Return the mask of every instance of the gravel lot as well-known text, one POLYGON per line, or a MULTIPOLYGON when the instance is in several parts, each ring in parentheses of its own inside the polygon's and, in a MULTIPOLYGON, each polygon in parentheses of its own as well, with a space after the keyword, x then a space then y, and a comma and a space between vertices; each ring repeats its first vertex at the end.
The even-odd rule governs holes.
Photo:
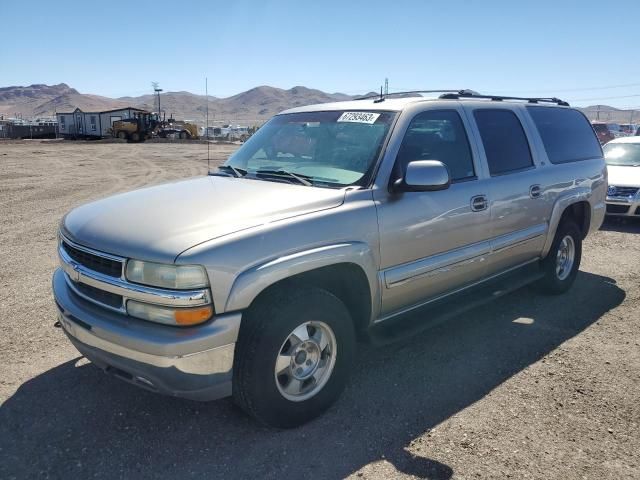
MULTIPOLYGON (((408 340, 382 348, 361 347, 352 382, 338 404, 318 420, 293 431, 275 431, 259 427, 227 401, 200 403, 154 395, 107 376, 80 358, 59 329, 52 328, 56 315, 49 283, 57 262, 55 252, 57 223, 66 211, 89 200, 146 185, 206 173, 206 146, 201 144, 114 144, 24 141, 0 143, 0 478, 337 478, 349 476, 365 478, 518 478, 605 479, 640 478, 640 223, 609 222, 585 243, 581 271, 571 292, 561 297, 543 297, 528 287, 408 340)), ((236 146, 212 146, 214 163, 223 160, 236 146)))

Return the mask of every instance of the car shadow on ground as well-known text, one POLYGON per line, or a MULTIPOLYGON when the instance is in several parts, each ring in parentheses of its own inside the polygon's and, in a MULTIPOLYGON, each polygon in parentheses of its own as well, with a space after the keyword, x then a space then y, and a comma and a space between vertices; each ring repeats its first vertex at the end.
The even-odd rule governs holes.
POLYGON ((399 472, 421 478, 448 479, 454 474, 451 467, 432 459, 412 455, 407 449, 411 442, 464 408, 483 398, 488 392, 585 329, 622 302, 626 295, 611 278, 581 272, 569 294, 553 297, 542 296, 528 287, 399 343, 381 348, 361 346, 350 386, 337 404, 322 417, 295 430, 277 431, 258 426, 226 400, 203 403, 159 396, 139 389, 105 375, 91 365, 78 365, 76 361, 67 362, 24 383, 0 408, 1 477, 142 478, 183 478, 189 476, 213 478, 339 478, 358 472, 362 467, 384 459, 399 472))
POLYGON ((606 217, 604 222, 599 230, 608 231, 613 231, 623 233, 640 233, 640 217, 638 218, 610 217, 606 217))

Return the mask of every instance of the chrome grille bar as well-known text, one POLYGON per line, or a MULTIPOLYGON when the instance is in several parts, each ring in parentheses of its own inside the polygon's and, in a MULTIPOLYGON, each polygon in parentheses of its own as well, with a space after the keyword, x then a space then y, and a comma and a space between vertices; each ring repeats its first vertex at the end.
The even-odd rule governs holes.
MULTIPOLYGON (((61 266, 71 283, 82 283, 101 290, 123 297, 123 308, 115 310, 123 311, 126 300, 130 299, 152 304, 173 307, 194 307, 211 304, 211 294, 209 289, 187 290, 173 290, 157 288, 131 283, 122 278, 117 278, 91 270, 71 258, 61 244, 58 249, 61 266)), ((115 308, 80 293, 78 289, 74 288, 75 292, 94 303, 111 309, 115 308)))

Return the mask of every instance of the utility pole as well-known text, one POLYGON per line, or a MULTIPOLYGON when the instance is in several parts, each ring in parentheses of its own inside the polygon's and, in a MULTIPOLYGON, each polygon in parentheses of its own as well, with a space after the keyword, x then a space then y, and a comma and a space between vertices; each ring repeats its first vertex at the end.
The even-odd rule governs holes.
POLYGON ((151 82, 152 85, 155 93, 157 94, 158 102, 158 116, 160 119, 161 115, 161 109, 160 92, 164 91, 162 90, 164 89, 159 88, 159 83, 157 82, 151 82))
POLYGON ((208 132, 209 124, 209 109, 208 88, 208 79, 206 76, 205 80, 205 84, 206 102, 206 132, 207 142, 209 139, 209 130, 208 132))
POLYGON ((385 97, 388 96, 388 78, 385 78, 385 97))
POLYGON ((207 147, 207 175, 211 174, 210 173, 210 150, 209 129, 208 131, 209 125, 209 114, 208 83, 208 79, 209 78, 205 77, 205 84, 206 106, 206 123, 205 127, 207 147))

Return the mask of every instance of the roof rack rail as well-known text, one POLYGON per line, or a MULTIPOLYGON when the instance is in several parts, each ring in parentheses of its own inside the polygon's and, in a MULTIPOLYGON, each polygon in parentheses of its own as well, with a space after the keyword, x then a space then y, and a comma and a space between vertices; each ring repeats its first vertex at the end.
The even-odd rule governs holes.
POLYGON ((457 92, 446 92, 438 98, 445 99, 458 99, 463 98, 484 99, 488 99, 494 101, 512 100, 525 101, 529 103, 553 103, 562 106, 570 106, 569 103, 558 98, 554 97, 547 98, 531 97, 518 97, 510 96, 488 95, 484 95, 467 90, 461 90, 457 92))
POLYGON ((383 101, 385 97, 399 95, 419 94, 424 93, 457 93, 462 92, 467 90, 453 89, 437 89, 435 90, 420 90, 408 91, 392 92, 384 94, 378 94, 378 93, 356 98, 353 100, 364 100, 373 98, 377 98, 383 101))

